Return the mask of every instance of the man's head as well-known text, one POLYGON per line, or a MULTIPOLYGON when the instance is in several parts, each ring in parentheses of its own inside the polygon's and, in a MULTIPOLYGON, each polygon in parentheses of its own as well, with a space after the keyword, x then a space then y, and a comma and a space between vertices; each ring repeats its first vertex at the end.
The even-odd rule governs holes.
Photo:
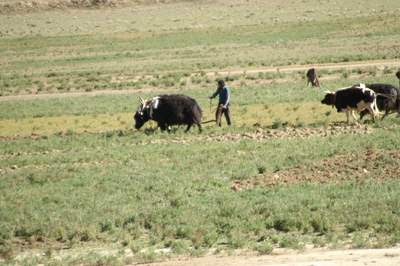
POLYGON ((225 84, 224 80, 218 80, 217 84, 218 82, 218 88, 222 89, 223 87, 224 89, 225 84))

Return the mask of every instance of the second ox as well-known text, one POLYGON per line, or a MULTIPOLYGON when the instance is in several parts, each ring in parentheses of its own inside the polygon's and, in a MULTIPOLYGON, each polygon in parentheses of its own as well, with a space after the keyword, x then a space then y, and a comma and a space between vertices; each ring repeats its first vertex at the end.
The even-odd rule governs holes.
POLYGON ((330 105, 336 108, 338 112, 346 112, 347 119, 347 123, 351 122, 349 121, 350 113, 356 122, 357 120, 354 111, 361 112, 364 110, 368 110, 372 115, 374 120, 379 115, 379 111, 376 104, 376 93, 372 90, 368 88, 363 84, 358 85, 341 89, 334 92, 327 92, 324 98, 321 102, 323 104, 330 105))
POLYGON ((147 100, 140 99, 140 105, 134 116, 135 124, 135 129, 140 129, 147 121, 151 120, 155 121, 162 131, 167 130, 173 125, 187 125, 186 133, 190 129, 193 124, 197 125, 201 133, 201 129, 202 110, 196 101, 192 98, 184 95, 176 94, 172 94, 170 95, 160 95, 147 100))
MULTIPOLYGON (((377 101, 376 99, 378 109, 385 112, 382 118, 383 120, 388 114, 398 112, 396 113, 400 114, 400 93, 399 89, 394 86, 390 84, 372 83, 374 84, 366 84, 366 88, 367 87, 374 91, 377 95, 377 101)), ((364 115, 368 114, 370 112, 367 110, 365 110, 360 113, 360 119, 362 119, 364 115)))

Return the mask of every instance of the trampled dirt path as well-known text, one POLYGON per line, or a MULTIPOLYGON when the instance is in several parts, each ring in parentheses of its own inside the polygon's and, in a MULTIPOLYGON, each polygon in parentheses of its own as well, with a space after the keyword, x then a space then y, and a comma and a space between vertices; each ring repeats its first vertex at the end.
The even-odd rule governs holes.
MULTIPOLYGON (((363 67, 400 67, 400 60, 394 60, 376 60, 352 62, 319 64, 301 65, 295 65, 271 67, 252 69, 242 69, 207 72, 206 76, 225 75, 234 75, 247 73, 248 74, 283 72, 305 71, 312 67, 319 69, 319 70, 324 69, 353 69, 363 67)), ((133 90, 102 90, 87 92, 77 92, 38 94, 12 95, 13 96, 0 96, 0 101, 24 100, 41 99, 51 98, 72 97, 88 96, 107 95, 130 94, 134 94, 142 92, 148 92, 152 89, 142 89, 140 90, 137 89, 133 90)), ((161 91, 161 89, 156 89, 153 91, 161 91)))
POLYGON ((377 265, 396 266, 400 265, 400 247, 384 249, 339 250, 332 250, 314 249, 303 252, 284 252, 280 254, 257 256, 231 256, 227 257, 211 256, 207 256, 199 258, 189 258, 178 260, 174 260, 158 263, 146 264, 149 266, 266 266, 287 266, 291 265, 302 266, 336 266, 340 265, 353 266, 377 265))

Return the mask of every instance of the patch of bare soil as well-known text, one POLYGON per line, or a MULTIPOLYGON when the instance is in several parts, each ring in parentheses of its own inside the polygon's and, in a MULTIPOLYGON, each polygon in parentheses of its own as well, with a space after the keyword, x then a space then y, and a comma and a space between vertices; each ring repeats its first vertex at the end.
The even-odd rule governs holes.
POLYGON ((302 253, 296 252, 285 252, 280 254, 257 256, 233 256, 227 257, 209 256, 198 258, 193 258, 148 264, 152 266, 237 266, 263 266, 267 265, 272 266, 287 266, 291 265, 302 266, 326 266, 347 265, 351 266, 380 265, 393 266, 400 265, 400 247, 388 249, 373 249, 351 250, 333 250, 313 249, 302 253))
MULTIPOLYGON (((298 138, 321 137, 325 137, 346 134, 368 134, 373 132, 373 127, 366 125, 350 125, 340 122, 336 122, 325 127, 315 128, 306 128, 286 127, 278 129, 274 129, 258 128, 252 131, 241 133, 224 133, 226 134, 217 133, 208 135, 204 134, 196 135, 189 133, 185 136, 181 136, 164 139, 157 138, 149 140, 143 140, 136 143, 137 145, 158 144, 178 143, 181 144, 190 144, 201 141, 236 142, 243 140, 251 140, 260 141, 272 139, 287 139, 298 138)), ((39 140, 48 138, 48 135, 42 135, 34 133, 28 136, 0 136, 0 141, 11 141, 21 139, 39 140)), ((152 134, 159 129, 154 128, 148 130, 143 133, 142 131, 135 131, 131 134, 152 134)), ((69 136, 68 132, 59 132, 55 134, 61 137, 69 136)), ((82 133, 75 133, 78 134, 94 133, 85 131, 82 133)), ((101 134, 105 132, 96 132, 93 134, 101 134)), ((125 135, 121 130, 118 134, 125 135)), ((192 131, 196 131, 198 129, 193 127, 192 131)), ((397 127, 394 125, 389 128, 397 127)))
POLYGON ((254 131, 241 133, 232 133, 218 134, 202 135, 187 137, 186 136, 166 139, 156 139, 148 141, 146 139, 144 144, 158 144, 171 143, 190 144, 196 142, 212 141, 223 142, 237 142, 243 140, 249 140, 262 141, 272 139, 287 139, 298 138, 325 137, 346 134, 368 134, 373 132, 373 127, 366 125, 348 125, 344 123, 333 123, 326 127, 314 128, 305 128, 287 127, 279 129, 274 129, 258 128, 254 131))
POLYGON ((124 0, 23 0, 15 1, 11 0, 7 0, 0 3, 0 14, 7 14, 16 12, 21 13, 26 13, 38 11, 43 10, 62 9, 69 8, 90 8, 97 7, 95 8, 104 7, 112 7, 119 6, 128 2, 124 0))
POLYGON ((28 13, 35 12, 43 10, 53 10, 70 8, 74 9, 89 8, 116 7, 121 7, 131 5, 150 5, 164 3, 162 4, 181 1, 179 0, 4 0, 0 2, 0 14, 9 14, 10 12, 19 13, 28 13))
POLYGON ((382 180, 392 178, 400 178, 400 150, 377 150, 370 149, 357 153, 352 153, 334 156, 334 157, 315 162, 305 165, 301 165, 288 169, 273 173, 261 174, 251 179, 245 180, 237 180, 233 182, 232 189, 236 191, 262 186, 271 186, 279 184, 291 184, 303 182, 316 182, 320 183, 333 182, 342 182, 348 180, 356 180, 361 182, 368 178, 374 178, 378 180, 382 180))

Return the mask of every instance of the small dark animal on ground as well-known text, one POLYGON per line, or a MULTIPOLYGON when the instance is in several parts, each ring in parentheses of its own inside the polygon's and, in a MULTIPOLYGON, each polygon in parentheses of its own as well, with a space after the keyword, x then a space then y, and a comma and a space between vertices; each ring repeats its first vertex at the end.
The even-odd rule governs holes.
POLYGON ((201 133, 202 128, 201 127, 202 111, 196 100, 188 96, 177 94, 173 94, 169 95, 160 95, 147 100, 140 99, 140 104, 134 116, 135 124, 135 129, 140 129, 147 121, 152 120, 156 121, 159 128, 163 131, 167 129, 169 131, 170 126, 175 125, 187 125, 186 132, 190 129, 193 124, 197 125, 201 133))
MULTIPOLYGON (((399 89, 392 85, 386 84, 375 83, 373 84, 366 84, 366 87, 372 90, 376 93, 377 97, 376 102, 377 102, 377 106, 380 111, 386 111, 382 117, 383 120, 388 114, 398 112, 396 113, 400 114, 400 93, 399 89)), ((369 111, 364 109, 360 114, 360 121, 369 111)))
POLYGON ((312 87, 320 87, 320 85, 317 77, 316 70, 313 68, 312 68, 308 70, 306 74, 307 80, 307 87, 311 82, 312 87))
POLYGON ((324 98, 321 102, 323 104, 330 105, 336 108, 338 112, 346 112, 347 119, 347 123, 350 123, 349 119, 350 113, 353 118, 357 123, 357 119, 354 114, 354 111, 360 112, 366 109, 371 113, 374 119, 379 115, 379 111, 376 105, 376 95, 374 91, 368 88, 366 88, 365 84, 359 84, 361 85, 351 87, 347 87, 336 91, 337 92, 327 92, 324 98))

